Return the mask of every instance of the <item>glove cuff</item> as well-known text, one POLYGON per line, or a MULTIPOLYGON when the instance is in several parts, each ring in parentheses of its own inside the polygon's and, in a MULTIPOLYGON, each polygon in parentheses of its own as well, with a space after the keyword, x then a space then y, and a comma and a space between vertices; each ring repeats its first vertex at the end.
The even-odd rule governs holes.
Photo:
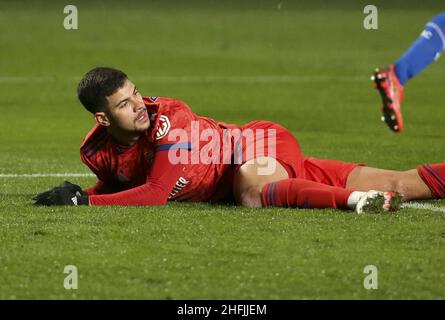
POLYGON ((87 205, 88 207, 89 203, 89 195, 86 193, 81 193, 83 194, 77 197, 78 203, 78 205, 87 205))

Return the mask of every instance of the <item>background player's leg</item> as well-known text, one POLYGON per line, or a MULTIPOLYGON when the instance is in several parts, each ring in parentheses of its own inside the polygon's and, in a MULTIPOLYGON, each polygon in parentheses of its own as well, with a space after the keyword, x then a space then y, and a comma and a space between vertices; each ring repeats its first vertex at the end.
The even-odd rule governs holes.
POLYGON ((438 59, 440 55, 445 49, 445 12, 442 12, 427 23, 420 36, 400 58, 394 65, 395 72, 401 84, 404 85, 410 78, 414 77, 434 61, 438 59))
POLYGON ((415 169, 406 171, 395 171, 361 166, 353 169, 347 178, 346 188, 361 191, 366 191, 372 189, 386 191, 396 191, 403 194, 404 196, 403 200, 406 201, 416 199, 431 199, 432 195, 430 189, 419 175, 418 170, 415 169))
POLYGON ((440 55, 445 49, 445 11, 428 22, 421 34, 405 53, 393 64, 388 67, 381 70, 377 69, 372 77, 375 87, 380 93, 382 100, 382 120, 387 124, 389 128, 395 132, 400 132, 403 128, 403 118, 401 108, 401 103, 404 97, 404 86, 407 81, 418 74, 434 61, 438 59, 440 55))

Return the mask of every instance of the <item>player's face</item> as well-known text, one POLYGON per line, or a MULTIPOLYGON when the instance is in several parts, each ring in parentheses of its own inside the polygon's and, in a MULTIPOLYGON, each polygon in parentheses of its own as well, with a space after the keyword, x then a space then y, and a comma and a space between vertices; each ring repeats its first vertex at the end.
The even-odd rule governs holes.
POLYGON ((141 95, 135 86, 131 81, 126 80, 123 86, 112 95, 107 97, 108 105, 104 112, 108 119, 110 128, 112 130, 116 133, 121 132, 124 134, 139 134, 144 132, 150 127, 150 122, 146 107, 141 95))

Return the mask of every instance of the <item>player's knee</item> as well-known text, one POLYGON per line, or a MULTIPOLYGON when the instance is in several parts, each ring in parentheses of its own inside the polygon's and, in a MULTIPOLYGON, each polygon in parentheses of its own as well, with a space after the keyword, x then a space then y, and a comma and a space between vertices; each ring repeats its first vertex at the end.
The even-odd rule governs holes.
POLYGON ((261 198, 261 192, 260 192, 258 187, 254 186, 255 187, 250 187, 243 190, 236 196, 236 199, 238 203, 239 204, 246 207, 253 208, 257 208, 262 207, 261 198))

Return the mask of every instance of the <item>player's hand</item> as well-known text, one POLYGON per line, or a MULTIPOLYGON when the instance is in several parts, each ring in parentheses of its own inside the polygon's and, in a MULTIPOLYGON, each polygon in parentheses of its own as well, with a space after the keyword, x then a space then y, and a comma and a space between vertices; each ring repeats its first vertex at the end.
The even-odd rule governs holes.
POLYGON ((72 192, 74 193, 78 192, 82 192, 82 190, 80 186, 73 184, 72 183, 68 181, 64 181, 63 183, 49 190, 38 194, 33 196, 32 199, 38 201, 48 197, 51 192, 58 189, 67 189, 72 192))
POLYGON ((34 205, 43 205, 47 206, 58 205, 89 205, 89 198, 87 193, 83 191, 80 186, 71 183, 65 180, 62 184, 52 189, 39 194, 34 196, 33 199, 35 201, 34 205))

